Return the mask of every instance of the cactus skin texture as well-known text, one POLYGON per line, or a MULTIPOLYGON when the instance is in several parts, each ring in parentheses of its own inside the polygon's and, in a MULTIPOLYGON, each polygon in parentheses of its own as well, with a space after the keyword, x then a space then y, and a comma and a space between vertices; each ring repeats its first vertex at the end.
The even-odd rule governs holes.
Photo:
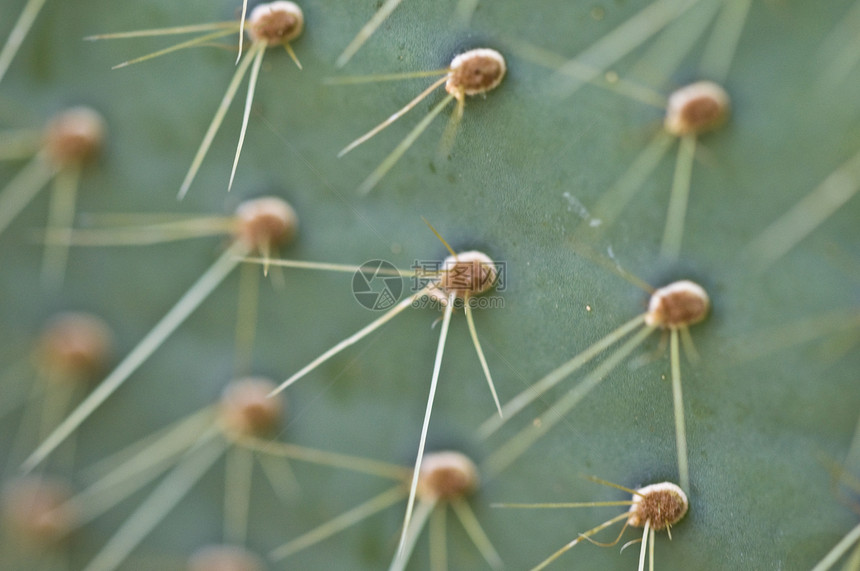
MULTIPOLYGON (((110 66, 168 45, 175 37, 83 42, 93 34, 231 20, 242 10, 240 1, 47 2, 0 86, 0 125, 4 130, 37 127, 62 108, 87 104, 105 115, 109 136, 102 156, 81 171, 75 227, 102 223, 99 213, 231 214, 243 199, 274 194, 291 202, 300 221, 296 239, 276 253, 283 258, 353 264, 382 258, 400 269, 449 255, 420 217, 426 218, 455 251, 479 250, 506 264, 502 307, 474 310, 475 324, 502 403, 646 308, 648 295, 612 271, 618 265, 655 287, 686 278, 701 284, 709 293, 713 313, 691 331, 700 360, 682 359, 690 480, 690 511, 668 536, 658 533, 656 569, 811 569, 858 521, 831 488, 832 466, 845 458, 860 414, 858 326, 821 331, 793 344, 786 331, 807 319, 860 309, 860 197, 854 197, 782 257, 765 268, 744 256, 746 245, 860 150, 860 67, 849 72, 834 88, 820 89, 828 39, 856 2, 753 1, 723 86, 733 99, 728 123, 698 140, 679 260, 668 264, 659 257, 676 152, 673 147, 606 232, 592 232, 585 214, 618 180, 662 125, 663 111, 601 87, 586 84, 569 97, 559 97, 557 75, 521 52, 523 42, 570 59, 653 2, 480 0, 467 29, 453 19, 458 0, 404 1, 342 70, 334 60, 379 6, 375 1, 303 1, 305 32, 291 44, 304 69, 299 71, 284 50, 270 50, 262 66, 242 154, 231 193, 226 187, 242 119, 242 101, 234 101, 186 199, 176 201, 177 190, 235 68, 236 50, 195 48, 113 71, 110 66), (354 189, 445 94, 436 92, 388 129, 339 160, 336 152, 421 92, 434 78, 341 85, 327 84, 326 77, 443 69, 456 53, 485 46, 504 52, 508 74, 492 94, 469 98, 449 156, 436 157, 450 109, 443 112, 367 197, 354 189)), ((85 467, 215 400, 237 373, 283 380, 326 349, 379 316, 354 300, 351 274, 275 268, 260 284, 259 310, 251 371, 234 370, 240 272, 234 272, 142 367, 80 427, 73 456, 61 447, 45 468, 80 489, 88 483, 85 467)), ((678 478, 668 353, 654 334, 561 422, 500 474, 483 477, 469 504, 509 570, 530 567, 619 509, 517 510, 490 507, 492 503, 627 500, 627 493, 594 485, 589 474, 631 488, 678 478)), ((3 388, 30 381, 20 373, 45 321, 60 311, 88 311, 103 317, 115 332, 114 353, 121 358, 226 247, 221 237, 135 247, 72 247, 61 290, 40 289, 41 243, 50 193, 41 193, 0 236, 0 377, 3 388)), ((278 440, 412 467, 438 341, 438 308, 411 309, 284 391, 290 408, 278 440)), ((595 365, 566 380, 484 442, 476 428, 496 412, 464 318, 452 320, 426 450, 462 450, 478 464, 547 409, 595 365)), ((291 461, 299 488, 281 503, 263 478, 254 479, 246 548, 265 558, 274 548, 382 492, 391 483, 351 471, 291 461)), ((130 556, 123 569, 181 569, 192 552, 223 541, 223 470, 211 470, 130 556)), ((610 70, 662 94, 704 78, 699 66, 714 24, 686 38, 722 2, 701 0, 610 70), (662 80, 660 67, 687 42, 693 47, 662 80)), ((403 515, 392 508, 270 567, 305 569, 380 569, 392 560, 403 515)), ((86 525, 57 549, 72 569, 82 569, 145 496, 139 494, 86 525)), ((638 546, 624 551, 583 543, 564 555, 553 568, 635 569, 638 546)), ((452 570, 488 567, 459 523, 448 517, 447 560, 452 570)), ((5 481, 12 479, 22 458, 13 441, 23 414, 20 408, 0 417, 0 453, 5 481)), ((425 529, 407 568, 427 569, 431 546, 425 529)), ((7 36, 23 0, 4 0, 0 39, 7 36)), ((1 189, 25 163, 0 162, 1 189)))

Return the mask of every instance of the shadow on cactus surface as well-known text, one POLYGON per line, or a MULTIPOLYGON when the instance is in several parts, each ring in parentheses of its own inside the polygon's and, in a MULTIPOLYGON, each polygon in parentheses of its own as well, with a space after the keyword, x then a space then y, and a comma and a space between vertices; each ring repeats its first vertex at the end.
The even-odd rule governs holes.
MULTIPOLYGON (((657 533, 655 569, 812 569, 858 522, 831 486, 831 469, 821 457, 845 458, 860 411, 856 318, 834 319, 836 333, 767 337, 783 328, 826 327, 825 317, 860 307, 857 154, 860 150, 860 69, 840 46, 858 7, 852 0, 821 3, 772 0, 478 1, 467 28, 456 15, 462 1, 402 2, 341 69, 336 60, 382 3, 299 1, 305 20, 303 35, 291 41, 301 72, 284 50, 269 50, 262 62, 233 189, 225 192, 242 126, 242 101, 233 101, 185 200, 175 194, 236 69, 238 37, 229 35, 224 47, 200 46, 116 70, 110 66, 154 49, 152 39, 85 43, 94 34, 239 19, 241 0, 171 2, 160 0, 124 6, 102 0, 46 1, 0 83, 0 131, 10 132, 44 124, 61 110, 85 104, 104 116, 108 135, 101 156, 81 172, 73 227, 93 228, 115 213, 160 223, 206 213, 230 213, 248 199, 275 194, 292 204, 301 223, 287 254, 290 259, 353 265, 383 259, 397 269, 442 262, 448 254, 420 219, 429 219, 456 251, 478 249, 505 267, 505 289, 492 295, 501 302, 472 312, 501 405, 647 307, 648 297, 620 277, 619 267, 653 285, 690 278, 708 291, 713 313, 694 330, 699 362, 682 359, 689 472, 689 511, 668 536, 657 533), (659 130, 665 111, 588 84, 563 98, 563 76, 521 51, 525 44, 555 55, 560 63, 578 56, 597 82, 645 86, 662 94, 700 80, 717 80, 731 96, 731 119, 697 147, 680 251, 675 262, 660 255, 674 166, 669 159, 658 163, 611 226, 594 231, 594 212, 659 130), (409 114, 342 158, 335 157, 345 144, 426 88, 427 79, 334 86, 331 78, 442 69, 459 53, 474 48, 498 49, 508 63, 505 79, 488 97, 471 97, 447 157, 436 157, 446 121, 434 120, 367 197, 354 189, 446 94, 432 93, 409 114), (809 205, 837 172, 840 204, 795 214, 816 227, 784 235, 793 245, 764 264, 755 258, 757 239, 799 204, 809 205), (750 7, 725 77, 709 77, 702 63, 725 15, 750 7)), ((528 569, 608 516, 605 510, 504 510, 490 504, 558 501, 628 501, 625 491, 596 489, 589 475, 632 489, 678 478, 670 367, 654 334, 551 430, 467 500, 507 569, 528 569)), ((61 311, 87 311, 102 317, 113 331, 114 367, 227 246, 222 237, 205 237, 144 247, 71 248, 61 288, 45 288, 40 277, 50 198, 43 192, 26 205, 0 236, 0 395, 28 394, 41 327, 61 311)), ((429 306, 402 314, 284 391, 289 407, 276 441, 403 466, 413 466, 433 367, 442 311, 429 306)), ((64 480, 77 493, 92 484, 92 465, 215 401, 234 374, 240 276, 235 272, 52 454, 32 472, 64 480)), ((273 568, 380 569, 394 559, 404 511, 390 508, 280 562, 266 559, 273 550, 384 492, 391 485, 362 473, 294 462, 295 491, 280 503, 261 474, 253 474, 245 546, 273 568)), ((281 285, 261 275, 258 320, 249 370, 279 383, 321 352, 381 315, 355 299, 351 274, 288 270, 281 285)), ((464 318, 451 319, 426 449, 462 451, 480 465, 600 364, 587 365, 482 440, 478 427, 496 412, 464 318)), ((120 569, 181 569, 202 546, 224 543, 224 470, 216 465, 125 559, 120 569)), ((160 483, 156 480, 76 531, 40 558, 53 569, 84 569, 160 483)), ((623 550, 583 542, 549 568, 636 569, 639 545, 623 550)), ((21 454, 13 440, 27 409, 0 403, 0 456, 5 485, 17 475, 21 454)), ((454 570, 490 567, 462 526, 447 526, 447 565, 454 570)), ((15 522, 6 517, 0 539, 0 567, 33 568, 38 558, 15 549, 15 522)), ((0 20, 0 41, 5 41, 26 1, 8 0, 0 20)), ((416 544, 406 569, 430 568, 430 544, 425 533, 416 544)), ((25 160, 0 161, 0 192, 16 177, 25 160)))

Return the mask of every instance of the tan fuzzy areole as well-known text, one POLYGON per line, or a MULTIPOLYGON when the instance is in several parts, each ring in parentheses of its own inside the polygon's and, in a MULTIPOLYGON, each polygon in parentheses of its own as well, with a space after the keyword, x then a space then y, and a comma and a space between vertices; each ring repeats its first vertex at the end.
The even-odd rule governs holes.
POLYGON ((678 136, 690 134, 701 134, 715 129, 723 125, 728 118, 730 110, 730 100, 726 91, 718 84, 708 81, 701 81, 684 87, 675 91, 670 95, 664 124, 667 131, 678 136))
POLYGON ((75 514, 68 506, 68 501, 71 497, 71 489, 63 480, 39 476, 32 476, 10 482, 4 486, 0 500, 0 510, 8 529, 22 540, 37 546, 45 546, 55 543, 68 534, 74 524, 75 514))
POLYGON ((106 366, 112 345, 112 333, 103 320, 87 313, 73 312, 65 312, 57 315, 49 321, 40 338, 36 355, 37 366, 50 381, 75 382, 91 379, 101 373, 106 366))
POLYGON ((243 202, 237 209, 236 214, 238 221, 237 236, 247 244, 251 249, 267 253, 276 247, 290 242, 296 234, 298 223, 298 218, 292 207, 280 198, 274 197, 263 197, 243 202))
POLYGON ((262 378, 250 377, 231 382, 224 388, 220 403, 220 420, 226 431, 240 436, 253 437, 261 437, 270 435, 279 425, 285 408, 285 402, 282 396, 267 396, 277 387, 272 381, 262 378))
POLYGON ((479 251, 469 251, 459 253, 455 256, 448 256, 444 261, 440 269, 441 274, 428 294, 431 298, 442 303, 447 303, 448 297, 453 293, 457 299, 462 301, 472 296, 479 295, 489 290, 495 285, 498 275, 494 262, 490 257, 479 251))
POLYGON ((674 282, 655 291, 651 296, 645 323, 669 329, 675 329, 699 323, 706 318, 710 309, 710 300, 705 290, 697 284, 688 280, 674 282))
POLYGON ((249 14, 247 32, 252 41, 264 41, 269 47, 283 44, 299 36, 303 32, 304 19, 302 10, 293 2, 277 1, 259 5, 249 14))
POLYGON ((81 106, 68 109, 59 114, 50 121, 45 129, 44 140, 44 145, 47 155, 52 162, 59 167, 63 167, 84 164, 95 159, 101 150, 106 136, 106 123, 100 114, 88 107, 81 106))
POLYGON ((686 495, 680 487, 670 482, 663 482, 639 488, 633 496, 633 502, 629 511, 628 524, 635 527, 644 527, 646 522, 650 522, 650 527, 656 531, 667 529, 679 522, 688 511, 689 503, 686 495))
POLYGON ((238 546, 224 545, 211 545, 202 548, 192 555, 188 562, 187 571, 264 571, 265 566, 259 557, 238 546))
POLYGON ((480 482, 477 469, 473 461, 461 453, 448 451, 426 454, 421 467, 418 484, 417 493, 420 497, 428 499, 452 500, 462 498, 474 492, 480 482))
POLYGON ((447 92, 457 96, 482 94, 495 88, 502 82, 506 72, 506 64, 502 55, 497 51, 486 48, 477 48, 458 55, 451 62, 449 75, 445 87, 447 92))

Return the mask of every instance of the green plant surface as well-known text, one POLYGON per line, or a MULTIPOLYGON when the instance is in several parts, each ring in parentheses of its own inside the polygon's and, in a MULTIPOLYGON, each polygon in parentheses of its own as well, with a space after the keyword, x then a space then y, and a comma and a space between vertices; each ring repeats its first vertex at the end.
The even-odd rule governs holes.
MULTIPOLYGON (((0 87, 0 124, 4 128, 38 127, 63 107, 85 103, 103 112, 110 129, 105 153, 81 178, 75 225, 83 228, 105 213, 231 214, 247 198, 274 193, 289 201, 299 215, 298 239, 278 252, 282 258, 352 264, 383 258, 401 269, 448 254, 421 218, 425 217, 457 251, 480 249, 507 266, 503 308, 474 311, 475 323, 502 403, 646 308, 648 295, 610 269, 618 265, 655 287, 683 277, 699 281, 711 295, 712 315, 690 329, 701 360, 682 362, 691 482, 689 515, 667 536, 658 533, 656 569, 810 569, 858 520, 832 491, 828 459, 844 458, 860 413, 855 326, 855 350, 838 351, 846 333, 740 358, 765 332, 828 312, 858 308, 858 201, 856 197, 768 269, 743 255, 752 240, 860 149, 857 69, 834 89, 816 90, 824 64, 820 47, 854 2, 754 1, 724 85, 732 98, 732 118, 723 129, 700 137, 681 252, 674 264, 658 258, 676 152, 673 147, 616 221, 600 237, 579 214, 579 203, 591 210, 661 128, 663 111, 589 84, 567 98, 557 95, 558 78, 515 48, 523 41, 570 59, 648 5, 644 0, 594 2, 481 0, 468 29, 453 24, 456 1, 404 2, 341 71, 333 63, 379 3, 303 1, 306 32, 292 44, 304 69, 300 71, 281 48, 266 53, 233 190, 226 189, 241 122, 242 87, 184 201, 175 195, 235 68, 235 49, 195 48, 114 71, 110 66, 168 45, 171 37, 84 42, 92 34, 236 19, 239 1, 153 1, 125 6, 102 0, 48 1, 0 87), (340 160, 336 152, 404 105, 432 79, 329 86, 326 78, 444 68, 459 50, 490 46, 506 55, 509 73, 496 91, 469 99, 450 156, 435 157, 449 111, 444 112, 367 197, 354 190, 444 94, 433 94, 402 119, 340 160)), ((565 543, 624 509, 531 510, 491 507, 492 503, 624 500, 627 494, 586 480, 591 475, 629 487, 678 478, 668 352, 655 334, 556 426, 499 475, 485 480, 470 504, 509 570, 533 567, 565 543)), ((53 293, 38 285, 49 194, 43 190, 0 237, 0 377, 14 370, 51 314, 72 308, 97 313, 114 327, 117 363, 221 253, 228 240, 218 237, 141 247, 72 248, 62 289, 53 293)), ((414 462, 439 334, 438 309, 411 309, 287 389, 288 411, 279 440, 410 467, 414 462)), ((85 467, 213 401, 233 376, 239 276, 235 271, 77 432, 74 468, 48 459, 47 472, 59 472, 83 488, 85 467)), ((252 373, 281 382, 328 348, 380 315, 358 305, 351 292, 352 275, 284 268, 284 287, 262 279, 252 373)), ((428 451, 454 447, 480 463, 541 414, 594 367, 575 374, 483 442, 476 429, 496 411, 461 312, 454 312, 428 436, 428 451)), ((385 490, 391 483, 368 475, 292 461, 300 492, 282 504, 263 478, 256 477, 251 502, 248 547, 261 555, 385 490)), ((191 551, 222 539, 224 469, 213 469, 130 556, 124 569, 181 568, 191 551)), ((404 503, 270 567, 306 569, 379 569, 393 558, 405 507, 404 503)), ((665 82, 634 68, 640 55, 656 65, 672 55, 673 43, 659 43, 710 10, 713 1, 701 0, 676 24, 610 69, 663 94, 696 79, 707 36, 697 41, 665 82)), ((82 569, 146 495, 144 490, 80 530, 64 550, 70 569, 82 569)), ((619 552, 620 545, 638 536, 630 529, 617 547, 578 545, 551 568, 632 569, 637 564, 638 544, 619 552)), ((453 570, 487 566, 457 522, 448 517, 448 562, 453 570)), ((0 418, 0 451, 8 480, 23 459, 10 455, 21 411, 0 418)), ((429 547, 426 529, 408 568, 427 569, 429 547)), ((0 187, 12 178, 23 162, 0 163, 0 187)), ((17 14, 24 2, 7 0, 2 13, 17 14)), ((13 18, 1 18, 0 38, 7 36, 13 18)))

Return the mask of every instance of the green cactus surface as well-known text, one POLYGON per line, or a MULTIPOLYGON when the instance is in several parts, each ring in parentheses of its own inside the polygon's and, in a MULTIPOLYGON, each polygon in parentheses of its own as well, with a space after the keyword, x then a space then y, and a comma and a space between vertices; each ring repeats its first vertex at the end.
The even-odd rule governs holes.
MULTIPOLYGON (((271 252, 273 258, 350 265, 381 259, 403 270, 440 263, 450 254, 433 229, 457 252, 480 250, 503 266, 503 282, 475 299, 474 323, 501 405, 647 308, 651 288, 688 278, 704 286, 712 302, 709 318, 688 328, 699 358, 683 349, 680 358, 689 468, 689 514, 667 533, 656 533, 655 570, 809 570, 858 523, 857 504, 834 487, 860 418, 860 232, 860 167, 860 66, 852 66, 858 0, 541 0, 480 0, 467 23, 467 0, 403 1, 342 68, 334 62, 383 2, 300 0, 305 30, 290 44, 302 68, 279 46, 265 50, 232 190, 227 190, 245 105, 246 77, 183 201, 176 195, 236 68, 238 34, 115 70, 110 67, 194 36, 166 36, 84 41, 93 35, 224 21, 239 23, 241 0, 46 1, 0 84, 0 155, 25 129, 40 129, 62 109, 85 104, 104 115, 108 134, 100 157, 81 169, 63 281, 46 282, 42 267, 52 206, 51 182, 0 233, 0 467, 4 484, 21 477, 20 466, 63 418, 120 362, 231 244, 229 233, 141 245, 120 245, 118 232, 103 232, 110 245, 77 245, 87 231, 206 217, 231 217, 244 200, 272 194, 289 202, 299 218, 295 240, 271 252), (500 51, 508 70, 497 89, 466 98, 462 121, 447 148, 444 132, 456 105, 448 105, 369 193, 356 192, 362 182, 447 94, 436 90, 388 128, 339 159, 337 153, 425 90, 437 76, 361 83, 356 77, 445 69, 456 54, 482 46, 500 51), (108 365, 54 413, 38 339, 52 315, 82 310, 102 317, 115 333, 108 365), (732 98, 730 116, 719 129, 677 142, 663 131, 664 102, 675 89, 700 80, 718 81, 732 98), (684 156, 694 143, 688 199, 676 254, 663 240, 673 180, 684 179, 684 156), (788 252, 757 249, 765 230, 815 191, 796 220, 777 236, 788 252), (665 154, 642 177, 622 209, 624 182, 663 140, 665 154)), ((395 559, 445 312, 437 306, 410 308, 285 389, 283 422, 266 440, 402 466, 401 480, 316 462, 268 454, 264 442, 237 444, 239 455, 221 456, 117 566, 121 569, 184 569, 191 554, 210 543, 243 543, 272 569, 381 569, 395 559), (381 512, 282 559, 276 549, 400 484, 401 493, 381 512), (248 505, 242 500, 241 460, 255 457, 248 505), (225 488, 248 513, 246 527, 225 506, 225 488)), ((510 461, 498 462, 517 436, 553 419, 545 413, 612 356, 607 349, 487 435, 480 427, 498 414, 462 309, 452 311, 425 449, 463 451, 483 472, 467 504, 507 569, 531 569, 578 535, 627 510, 626 506, 526 510, 498 504, 625 501, 631 494, 590 480, 595 477, 630 489, 679 478, 668 332, 654 332, 555 424, 510 461)), ((31 473, 63 477, 75 491, 85 490, 103 471, 98 462, 217 401, 228 382, 244 376, 267 377, 278 385, 328 349, 384 314, 358 303, 353 273, 272 266, 264 277, 259 264, 239 262, 221 285, 31 473), (254 326, 253 352, 243 356, 236 323, 254 326)), ((7 520, 0 541, 2 569, 88 569, 121 527, 177 474, 173 471, 154 479, 52 547, 27 550, 7 520)), ((405 568, 483 569, 491 566, 450 507, 426 525, 405 568)), ((635 570, 639 559, 641 530, 631 527, 612 548, 583 541, 550 565, 549 569, 635 570)), ((4 0, 0 13, 0 44, 8 36, 25 0, 4 0)), ((27 164, 27 157, 0 161, 0 197, 27 164)), ((404 277, 400 299, 416 291, 417 278, 404 277)), ((620 532, 621 524, 592 538, 607 544, 620 532)))

